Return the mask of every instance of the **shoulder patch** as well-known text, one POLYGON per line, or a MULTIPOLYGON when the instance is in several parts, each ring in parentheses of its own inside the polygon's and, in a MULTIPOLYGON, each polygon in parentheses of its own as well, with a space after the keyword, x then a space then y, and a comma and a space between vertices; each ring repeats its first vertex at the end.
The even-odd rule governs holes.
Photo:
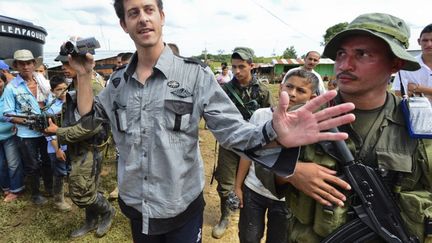
POLYGON ((117 88, 117 87, 120 83, 121 79, 122 78, 118 77, 116 78, 115 78, 111 81, 115 88, 117 88))
POLYGON ((197 64, 204 68, 208 67, 208 65, 200 60, 195 58, 189 58, 183 57, 184 62, 186 63, 190 63, 197 64))
POLYGON ((179 89, 178 89, 171 92, 172 94, 182 98, 184 98, 192 96, 192 93, 189 91, 183 88, 179 89))

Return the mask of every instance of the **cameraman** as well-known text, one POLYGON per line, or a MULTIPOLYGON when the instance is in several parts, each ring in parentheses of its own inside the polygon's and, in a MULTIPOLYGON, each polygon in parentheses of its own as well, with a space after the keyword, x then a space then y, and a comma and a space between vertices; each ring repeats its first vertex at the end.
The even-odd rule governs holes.
MULTIPOLYGON (((86 132, 76 127, 70 127, 77 124, 80 117, 77 110, 76 97, 76 92, 78 91, 77 80, 77 72, 69 64, 67 54, 61 46, 60 53, 54 61, 61 61, 64 75, 73 80, 70 86, 66 98, 66 107, 61 129, 51 122, 50 125, 46 130, 47 133, 56 133, 59 143, 68 145, 67 154, 71 164, 71 171, 69 179, 69 189, 70 197, 75 204, 80 207, 85 209, 85 222, 79 229, 75 230, 70 234, 72 238, 80 237, 96 229, 96 237, 103 237, 108 231, 115 213, 115 209, 111 205, 98 191, 99 181, 99 175, 101 168, 102 152, 108 132, 106 128, 102 125, 90 132, 86 132)), ((104 88, 93 70, 92 85, 93 94, 96 95, 104 88)))
MULTIPOLYGON (((234 77, 231 81, 225 83, 222 87, 242 115, 244 120, 249 120, 253 112, 258 108, 271 107, 273 102, 269 88, 252 76, 252 70, 254 66, 253 60, 254 52, 251 48, 243 47, 236 47, 231 57, 232 66, 234 77)), ((218 164, 215 173, 215 178, 218 182, 217 190, 220 197, 220 202, 221 217, 219 222, 213 229, 212 236, 218 239, 222 237, 228 225, 229 221, 230 210, 227 204, 228 193, 234 189, 235 176, 240 158, 236 153, 219 146, 218 164)))

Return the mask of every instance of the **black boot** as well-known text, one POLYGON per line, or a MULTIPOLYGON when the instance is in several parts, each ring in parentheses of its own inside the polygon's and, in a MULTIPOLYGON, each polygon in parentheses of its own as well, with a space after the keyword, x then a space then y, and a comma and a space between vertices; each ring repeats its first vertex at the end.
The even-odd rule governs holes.
POLYGON ((221 217, 219 223, 213 227, 212 233, 212 237, 218 239, 219 239, 223 236, 225 232, 228 227, 229 223, 229 217, 231 213, 231 211, 228 206, 226 202, 227 201, 224 197, 222 200, 221 198, 221 203, 220 207, 221 211, 221 217))
POLYGON ((111 226, 115 213, 115 210, 109 202, 102 195, 98 193, 98 195, 95 204, 97 205, 100 218, 100 220, 97 228, 96 235, 97 237, 101 237, 105 235, 109 230, 111 226))
POLYGON ((93 206, 94 205, 91 205, 85 208, 85 212, 86 216, 84 225, 83 225, 78 229, 72 232, 70 236, 72 237, 70 238, 75 238, 80 237, 97 228, 98 218, 98 214, 93 206))
POLYGON ((40 177, 37 175, 33 175, 30 177, 31 189, 31 198, 33 203, 37 205, 42 205, 47 203, 47 199, 41 195, 39 188, 40 188, 40 177))
POLYGON ((53 174, 51 168, 52 167, 45 167, 47 166, 41 168, 42 180, 43 178, 44 187, 46 194, 49 197, 53 197, 54 193, 53 192, 53 174))

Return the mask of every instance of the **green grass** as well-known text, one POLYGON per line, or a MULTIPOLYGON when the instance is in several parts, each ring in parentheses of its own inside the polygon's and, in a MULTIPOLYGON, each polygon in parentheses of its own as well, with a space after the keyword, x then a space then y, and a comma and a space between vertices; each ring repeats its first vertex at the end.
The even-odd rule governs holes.
MULTIPOLYGON (((90 233, 83 237, 72 240, 69 236, 72 231, 80 227, 84 220, 84 210, 74 205, 71 212, 60 212, 54 208, 51 197, 48 204, 41 206, 34 205, 30 200, 29 192, 25 191, 23 195, 16 201, 9 203, 4 203, 1 199, 0 204, 0 242, 16 243, 27 242, 124 242, 131 242, 129 222, 121 213, 116 200, 111 202, 117 211, 112 227, 106 236, 100 239, 95 237, 94 232, 90 233)), ((116 176, 114 167, 115 165, 112 155, 103 164, 104 170, 101 177, 101 182, 100 191, 106 195, 114 189, 116 184, 116 176)))

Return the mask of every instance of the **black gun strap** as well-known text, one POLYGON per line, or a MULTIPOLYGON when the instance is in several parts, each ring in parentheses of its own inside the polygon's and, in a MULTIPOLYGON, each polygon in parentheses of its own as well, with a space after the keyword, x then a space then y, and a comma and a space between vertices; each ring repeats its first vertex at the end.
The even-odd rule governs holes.
POLYGON ((235 91, 232 85, 232 81, 227 83, 223 86, 227 88, 229 92, 233 95, 238 104, 246 110, 249 114, 250 115, 252 115, 252 112, 247 108, 242 100, 235 91))
POLYGON ((401 96, 404 97, 406 93, 405 90, 404 85, 403 85, 401 76, 400 71, 398 71, 398 75, 400 83, 400 88, 401 96))

